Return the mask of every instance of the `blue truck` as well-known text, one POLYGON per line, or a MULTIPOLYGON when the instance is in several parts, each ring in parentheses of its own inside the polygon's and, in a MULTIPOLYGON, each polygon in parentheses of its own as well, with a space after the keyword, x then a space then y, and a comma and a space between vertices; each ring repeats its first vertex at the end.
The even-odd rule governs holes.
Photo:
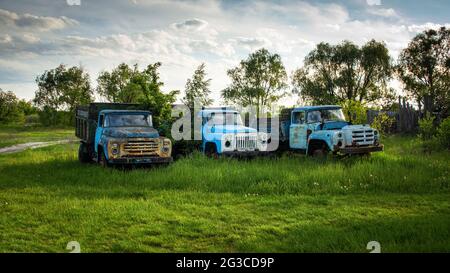
POLYGON ((98 103, 92 103, 88 105, 76 107, 76 129, 75 134, 80 139, 80 143, 78 155, 79 161, 83 163, 92 162, 97 162, 104 166, 116 164, 127 165, 166 163, 172 162, 172 144, 170 139, 160 136, 158 131, 153 127, 151 111, 142 110, 143 106, 136 104, 98 103))
POLYGON ((288 147, 289 149, 302 151, 308 155, 324 156, 329 153, 346 155, 361 154, 367 154, 384 150, 383 146, 379 141, 379 132, 367 125, 354 125, 346 121, 341 106, 331 105, 326 106, 309 106, 286 109, 282 109, 280 116, 280 146, 288 147))
POLYGON ((242 120, 240 113, 236 110, 224 108, 210 108, 199 111, 198 115, 202 122, 201 130, 202 140, 201 148, 204 153, 209 156, 226 155, 235 155, 250 156, 266 154, 268 145, 272 140, 266 132, 258 132, 256 129, 244 126, 242 120))

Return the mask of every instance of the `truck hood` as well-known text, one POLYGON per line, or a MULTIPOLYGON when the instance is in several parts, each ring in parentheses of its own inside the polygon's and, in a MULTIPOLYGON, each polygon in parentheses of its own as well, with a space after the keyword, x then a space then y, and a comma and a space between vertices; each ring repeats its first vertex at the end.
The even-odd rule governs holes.
POLYGON ((212 130, 212 132, 217 133, 256 133, 257 131, 256 129, 247 127, 240 125, 215 125, 212 130))
POLYGON ((108 128, 105 128, 103 133, 108 136, 110 137, 117 138, 158 138, 159 134, 157 130, 151 127, 112 127, 108 128))
POLYGON ((373 129, 368 125, 349 125, 344 127, 343 126, 342 130, 352 130, 350 131, 357 130, 362 130, 373 129))
POLYGON ((323 128, 321 128, 321 123, 317 123, 316 130, 321 130, 319 129, 326 130, 337 130, 342 129, 349 126, 349 123, 345 121, 328 121, 323 124, 323 128))

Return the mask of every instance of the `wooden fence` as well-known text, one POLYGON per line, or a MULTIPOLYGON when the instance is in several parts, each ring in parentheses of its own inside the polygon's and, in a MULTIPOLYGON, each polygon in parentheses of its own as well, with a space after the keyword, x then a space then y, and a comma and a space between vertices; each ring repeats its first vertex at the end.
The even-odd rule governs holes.
POLYGON ((390 117, 394 118, 395 121, 390 131, 400 133, 411 133, 416 132, 418 128, 419 112, 418 110, 414 109, 412 105, 403 98, 399 97, 399 108, 398 112, 391 111, 387 111, 367 110, 367 120, 368 124, 372 124, 372 123, 377 116, 381 114, 385 114, 390 117))

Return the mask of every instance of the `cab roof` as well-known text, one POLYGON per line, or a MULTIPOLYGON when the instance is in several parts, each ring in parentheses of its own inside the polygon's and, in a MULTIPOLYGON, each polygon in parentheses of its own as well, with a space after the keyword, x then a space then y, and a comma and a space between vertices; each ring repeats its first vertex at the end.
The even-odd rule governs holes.
POLYGON ((208 114, 215 113, 239 113, 235 110, 227 109, 206 109, 199 111, 198 115, 201 116, 210 115, 208 114))
POLYGON ((307 111, 322 110, 337 109, 341 109, 342 107, 338 105, 323 105, 319 106, 303 106, 294 108, 293 111, 307 111))
POLYGON ((99 112, 103 114, 114 113, 120 113, 124 114, 141 113, 151 114, 151 112, 147 110, 117 110, 112 109, 108 110, 102 110, 99 112))

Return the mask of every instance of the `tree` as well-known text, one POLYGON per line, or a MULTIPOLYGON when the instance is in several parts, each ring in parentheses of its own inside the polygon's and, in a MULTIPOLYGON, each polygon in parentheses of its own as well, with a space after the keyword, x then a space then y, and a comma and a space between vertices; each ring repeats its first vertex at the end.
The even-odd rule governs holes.
POLYGON ((89 76, 82 67, 75 67, 67 68, 62 64, 56 68, 46 71, 41 75, 36 78, 38 89, 35 94, 34 102, 38 107, 50 109, 54 111, 68 110, 68 111, 73 112, 76 106, 82 104, 87 104, 93 100, 93 91, 90 86, 89 76))
MULTIPOLYGON (((171 121, 171 112, 173 103, 176 101, 176 97, 180 92, 176 90, 172 91, 166 94, 161 91, 164 83, 160 81, 160 78, 158 70, 162 63, 158 62, 153 64, 149 64, 146 69, 141 72, 137 71, 131 81, 131 85, 141 92, 138 102, 143 104, 151 111, 154 120, 155 126, 160 127, 164 126, 164 121, 171 121)), ((167 136, 169 128, 161 128, 167 136)))
POLYGON ((268 106, 277 101, 286 94, 283 90, 287 87, 287 73, 279 55, 277 54, 271 54, 267 49, 261 49, 249 55, 246 60, 242 60, 238 67, 226 71, 232 82, 226 89, 222 91, 222 97, 228 102, 239 104, 243 106, 255 106, 258 116, 263 107, 268 106))
POLYGON ((19 106, 19 100, 13 92, 11 91, 6 92, 1 89, 0 90, 0 123, 8 123, 22 121, 24 116, 24 114, 21 110, 19 106))
POLYGON ((161 90, 164 84, 160 79, 158 70, 161 65, 160 61, 147 66, 142 72, 136 63, 131 69, 125 62, 121 64, 111 72, 103 71, 98 78, 98 85, 97 92, 111 102, 118 103, 139 103, 143 105, 152 112, 153 119, 155 126, 160 127, 164 121, 169 121, 171 118, 171 113, 172 105, 175 101, 179 91, 171 91, 165 95, 161 90))
POLYGON ((97 91, 101 96, 105 97, 107 101, 115 103, 134 103, 140 100, 141 93, 138 89, 132 82, 132 78, 139 72, 137 64, 132 68, 125 63, 121 63, 115 68, 111 72, 105 71, 101 72, 97 79, 98 84, 97 91))
POLYGON ((207 106, 211 105, 213 100, 209 98, 211 91, 209 87, 211 79, 206 79, 205 65, 203 62, 195 71, 192 79, 188 79, 186 83, 185 90, 185 95, 182 100, 184 104, 192 109, 194 108, 194 102, 198 102, 203 106, 207 106))
POLYGON ((445 116, 449 116, 450 94, 450 29, 443 27, 438 30, 428 30, 417 35, 401 53, 398 62, 398 70, 399 78, 403 83, 406 91, 417 101, 420 106, 423 106, 426 113, 437 111, 445 116))
POLYGON ((372 40, 360 47, 346 40, 342 43, 334 46, 327 43, 319 43, 314 50, 309 53, 305 59, 304 66, 293 73, 292 77, 293 93, 299 94, 303 100, 308 101, 314 104, 333 104, 340 103, 350 100, 373 103, 385 100, 391 100, 396 98, 393 95, 393 90, 387 87, 387 83, 392 74, 391 59, 386 44, 372 40))

